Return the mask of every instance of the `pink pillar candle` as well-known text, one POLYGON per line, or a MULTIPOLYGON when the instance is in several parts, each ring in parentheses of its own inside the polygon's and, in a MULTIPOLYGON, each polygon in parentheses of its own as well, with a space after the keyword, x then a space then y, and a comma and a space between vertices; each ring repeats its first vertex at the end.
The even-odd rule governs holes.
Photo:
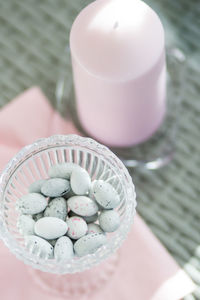
POLYGON ((77 111, 80 122, 84 130, 91 136, 107 145, 121 147, 131 146, 147 140, 158 128, 162 122, 165 114, 166 75, 164 31, 160 20, 156 13, 146 4, 139 0, 98 0, 93 2, 80 12, 73 24, 70 36, 70 44, 76 100, 77 111))

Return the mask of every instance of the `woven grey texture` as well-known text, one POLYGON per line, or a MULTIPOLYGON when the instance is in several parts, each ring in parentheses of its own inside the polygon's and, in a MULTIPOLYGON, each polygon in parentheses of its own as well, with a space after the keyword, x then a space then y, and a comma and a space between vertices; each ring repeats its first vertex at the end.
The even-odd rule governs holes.
MULTIPOLYGON (((200 55, 199 51, 200 45, 200 2, 196 0, 152 0, 147 2, 160 14, 165 26, 167 43, 181 47, 187 56, 187 70, 186 79, 183 86, 184 90, 184 95, 180 128, 177 139, 177 153, 173 162, 161 170, 152 172, 134 171, 134 179, 137 189, 139 203, 138 208, 139 212, 157 236, 177 261, 197 284, 197 289, 195 293, 185 298, 186 300, 200 299, 200 182, 200 117, 200 55)), ((62 68, 62 62, 63 52, 68 40, 70 28, 75 16, 90 1, 76 0, 44 0, 8 0, 0 2, 0 65, 1 69, 0 78, 0 106, 4 105, 23 90, 33 85, 39 85, 55 105, 55 91, 56 81, 62 68)))

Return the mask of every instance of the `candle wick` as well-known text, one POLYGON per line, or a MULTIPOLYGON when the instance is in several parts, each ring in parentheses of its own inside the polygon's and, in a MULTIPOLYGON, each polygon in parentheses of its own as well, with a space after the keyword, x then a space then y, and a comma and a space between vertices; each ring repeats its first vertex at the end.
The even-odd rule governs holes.
POLYGON ((113 29, 117 29, 119 25, 120 24, 116 21, 114 24, 113 29))

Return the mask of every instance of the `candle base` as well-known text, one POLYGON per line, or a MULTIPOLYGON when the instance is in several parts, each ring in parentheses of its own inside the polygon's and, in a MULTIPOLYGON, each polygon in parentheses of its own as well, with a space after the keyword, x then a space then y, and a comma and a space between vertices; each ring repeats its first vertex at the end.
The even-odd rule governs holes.
MULTIPOLYGON (((167 53, 167 102, 165 119, 163 121, 161 125, 155 133, 145 142, 133 146, 120 148, 110 147, 115 154, 122 160, 127 167, 137 167, 149 169, 157 169, 169 163, 173 157, 175 152, 176 136, 178 128, 179 118, 181 115, 181 102, 184 91, 183 87, 184 77, 185 56, 178 48, 168 48, 167 53)), ((59 104, 63 104, 58 109, 63 112, 63 107, 67 107, 69 115, 80 132, 81 132, 88 137, 88 133, 84 132, 83 128, 82 128, 77 116, 75 104, 75 99, 71 82, 62 75, 61 78, 58 82, 56 94, 59 104)), ((69 71, 69 61, 67 64, 69 71)))

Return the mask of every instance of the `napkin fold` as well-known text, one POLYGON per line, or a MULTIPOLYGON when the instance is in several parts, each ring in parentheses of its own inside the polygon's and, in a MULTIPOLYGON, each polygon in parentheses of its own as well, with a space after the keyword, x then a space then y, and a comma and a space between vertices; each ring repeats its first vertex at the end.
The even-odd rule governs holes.
MULTIPOLYGON (((110 283, 102 290, 93 296, 92 300, 100 300, 104 299, 111 300, 179 300, 194 290, 194 286, 192 282, 181 268, 176 263, 166 250, 148 228, 139 216, 137 215, 131 232, 120 250, 120 262, 116 272, 110 283)), ((22 94, 5 106, 0 112, 0 173, 11 158, 24 146, 33 142, 42 137, 47 137, 54 134, 66 134, 77 133, 76 129, 71 122, 60 117, 58 113, 51 107, 48 101, 39 88, 33 87, 22 94)), ((20 261, 15 258, 4 245, 0 241, 0 283, 1 299, 6 300, 33 300, 37 299, 44 300, 58 300, 58 298, 48 295, 44 293, 32 283, 31 279, 27 274, 27 267, 20 261)))

